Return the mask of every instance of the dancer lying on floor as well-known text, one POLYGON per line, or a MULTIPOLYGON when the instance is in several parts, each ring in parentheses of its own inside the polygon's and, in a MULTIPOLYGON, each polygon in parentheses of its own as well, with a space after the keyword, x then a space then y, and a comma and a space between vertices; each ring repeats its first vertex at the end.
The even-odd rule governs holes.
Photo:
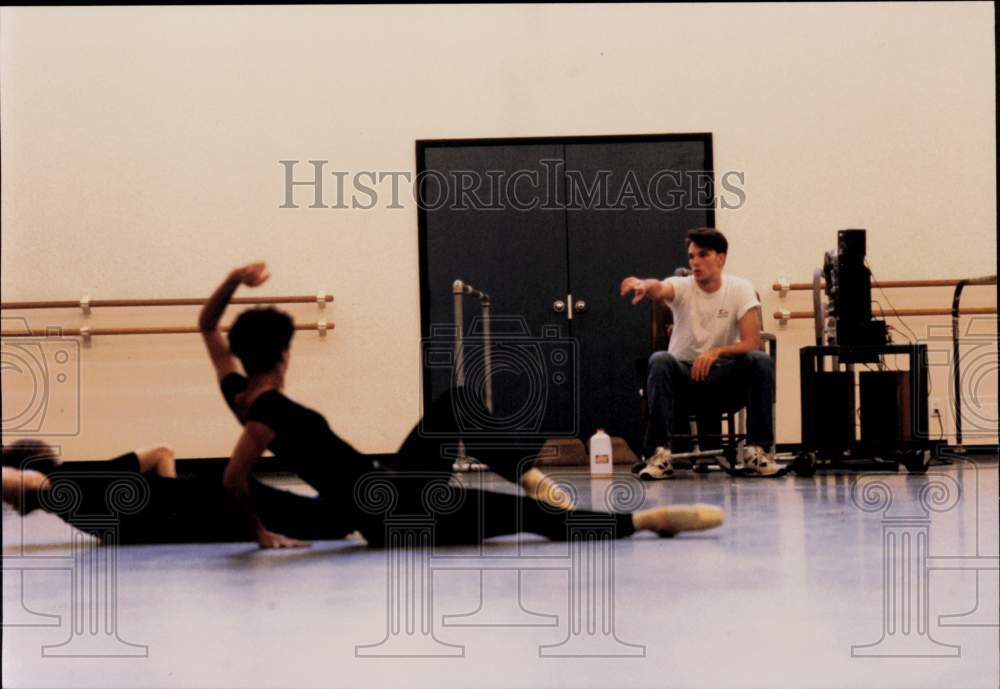
MULTIPOLYGON (((177 476, 173 451, 164 446, 133 451, 111 460, 62 462, 48 445, 39 440, 22 440, 3 448, 2 498, 23 516, 37 509, 51 512, 78 529, 102 538, 106 537, 108 520, 117 528, 116 541, 122 544, 243 541, 254 539, 243 521, 225 512, 221 479, 217 476, 177 476)), ((251 480, 248 484, 263 523, 268 528, 300 538, 321 539, 342 539, 349 532, 338 528, 333 512, 320 498, 302 496, 251 480)))
MULTIPOLYGON (((223 482, 231 506, 244 516, 248 533, 253 533, 261 547, 301 547, 306 543, 273 531, 261 520, 248 482, 255 463, 267 448, 283 459, 336 510, 338 523, 358 529, 372 545, 383 542, 386 513, 371 514, 360 505, 357 493, 374 472, 395 487, 398 500, 393 515, 422 515, 435 517, 435 541, 439 543, 475 542, 490 536, 527 531, 555 539, 565 538, 568 516, 587 516, 612 522, 620 538, 642 528, 669 535, 685 530, 711 528, 722 523, 722 510, 712 506, 663 507, 631 513, 594 513, 552 507, 572 507, 548 477, 530 463, 539 450, 508 449, 510 438, 479 438, 466 444, 467 452, 507 479, 521 484, 530 498, 467 490, 458 508, 445 514, 428 515, 423 499, 430 482, 450 476, 452 461, 443 450, 461 440, 455 413, 456 404, 470 404, 459 389, 450 391, 435 401, 422 422, 417 424, 387 466, 381 466, 336 435, 322 415, 297 403, 283 394, 294 324, 288 314, 273 308, 250 309, 239 314, 226 341, 217 325, 238 286, 258 287, 270 277, 263 262, 235 269, 214 292, 200 314, 199 325, 226 402, 244 428, 228 461, 223 482), (237 358, 246 374, 240 374, 237 358)), ((477 414, 488 414, 481 406, 477 414)))

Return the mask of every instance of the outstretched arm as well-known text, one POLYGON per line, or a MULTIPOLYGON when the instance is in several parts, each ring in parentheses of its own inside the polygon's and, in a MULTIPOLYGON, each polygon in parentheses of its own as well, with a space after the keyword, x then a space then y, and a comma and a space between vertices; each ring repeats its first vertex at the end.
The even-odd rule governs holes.
POLYGON ((262 548, 307 547, 307 543, 269 531, 257 516, 249 485, 249 476, 254 465, 274 437, 273 431, 262 423, 250 421, 246 425, 228 462, 223 477, 223 484, 228 508, 246 523, 247 532, 254 537, 262 548))
POLYGON ((265 262, 256 262, 233 270, 211 296, 201 311, 199 318, 199 326, 211 360, 220 381, 230 373, 238 371, 238 366, 218 326, 223 313, 236 290, 241 284, 254 287, 264 283, 269 277, 265 262))
POLYGON ((631 303, 637 305, 643 298, 648 297, 652 300, 658 300, 673 301, 675 294, 674 288, 667 280, 645 279, 630 276, 623 280, 620 287, 620 295, 624 296, 632 290, 634 294, 631 303))

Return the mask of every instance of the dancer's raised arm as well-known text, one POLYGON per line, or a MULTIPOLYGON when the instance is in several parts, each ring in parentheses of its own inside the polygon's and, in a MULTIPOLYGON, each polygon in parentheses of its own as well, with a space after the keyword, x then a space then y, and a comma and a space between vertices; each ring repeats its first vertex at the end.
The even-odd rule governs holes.
POLYGON ((265 282, 270 277, 265 262, 256 262, 233 270, 211 296, 201 311, 198 323, 211 360, 220 381, 228 374, 239 370, 235 359, 218 326, 222 316, 231 298, 240 285, 255 287, 265 282))

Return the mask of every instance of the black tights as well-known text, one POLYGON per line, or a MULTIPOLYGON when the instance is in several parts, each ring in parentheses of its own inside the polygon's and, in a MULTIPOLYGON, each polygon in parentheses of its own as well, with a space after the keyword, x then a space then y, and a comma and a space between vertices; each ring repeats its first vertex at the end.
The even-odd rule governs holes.
MULTIPOLYGON (((147 473, 144 477, 149 483, 151 502, 138 513, 121 516, 117 521, 119 542, 125 544, 234 542, 254 540, 254 536, 247 528, 245 521, 225 509, 225 497, 219 477, 189 476, 169 479, 147 473)), ((333 508, 331 502, 318 497, 303 496, 251 480, 251 490, 258 516, 269 530, 295 538, 315 540, 330 540, 342 538, 353 530, 333 508)), ((66 519, 86 532, 89 523, 66 519)))
POLYGON ((420 422, 408 435, 381 475, 361 480, 376 478, 388 482, 393 488, 398 500, 392 510, 366 514, 361 530, 370 544, 381 545, 392 522, 405 524, 409 520, 431 520, 434 543, 477 543, 486 538, 522 532, 538 534, 553 540, 565 540, 573 524, 604 525, 618 537, 626 537, 634 533, 631 514, 557 509, 534 499, 458 486, 449 481, 459 441, 464 440, 465 452, 486 464, 493 471, 514 483, 532 467, 544 441, 513 442, 502 434, 469 433, 460 427, 462 419, 486 419, 489 413, 482 407, 474 408, 461 389, 451 389, 436 400, 420 422))
MULTIPOLYGON (((451 388, 435 400, 420 422, 413 428, 389 463, 388 468, 401 471, 451 472, 459 442, 463 440, 466 453, 489 466, 491 470, 515 484, 522 474, 533 466, 533 461, 540 451, 543 443, 542 439, 512 440, 509 434, 462 428, 489 419, 489 412, 475 400, 467 397, 462 388, 451 388)), ((487 424, 479 423, 479 427, 487 424)))

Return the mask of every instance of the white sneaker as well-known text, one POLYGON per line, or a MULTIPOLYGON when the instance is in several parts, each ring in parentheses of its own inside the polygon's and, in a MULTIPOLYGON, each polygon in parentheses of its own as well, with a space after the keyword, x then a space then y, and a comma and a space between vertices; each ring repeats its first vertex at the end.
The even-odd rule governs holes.
POLYGON ((640 480, 659 480, 672 478, 674 475, 674 469, 670 450, 662 447, 657 447, 652 457, 647 461, 646 466, 641 469, 638 473, 640 480))
POLYGON ((777 464, 772 453, 767 452, 759 446, 748 446, 744 448, 743 459, 743 471, 745 475, 752 476, 766 477, 779 475, 783 475, 784 468, 777 464))

